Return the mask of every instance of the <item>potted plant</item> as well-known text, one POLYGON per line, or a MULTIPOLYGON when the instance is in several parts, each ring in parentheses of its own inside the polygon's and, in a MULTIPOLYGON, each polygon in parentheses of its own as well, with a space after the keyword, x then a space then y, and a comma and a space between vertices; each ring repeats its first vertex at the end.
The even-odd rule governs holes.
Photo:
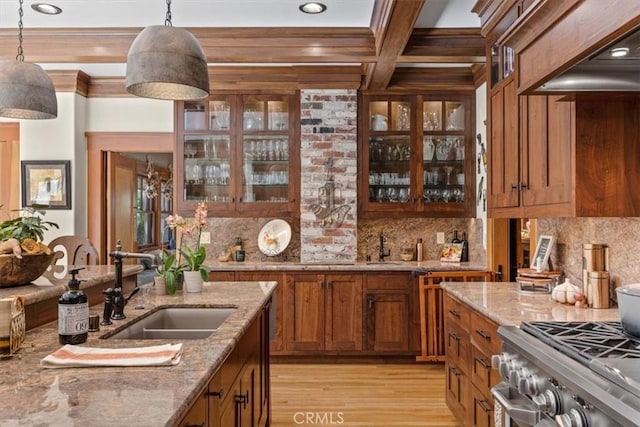
POLYGON ((23 208, 23 215, 4 221, 0 223, 0 287, 27 284, 34 280, 43 274, 52 262, 54 255, 49 247, 42 242, 45 231, 52 227, 59 228, 57 224, 43 220, 45 211, 31 207, 23 208))
POLYGON ((156 267, 157 276, 155 282, 157 288, 156 292, 162 294, 165 292, 170 295, 174 295, 177 290, 177 284, 179 277, 182 273, 184 266, 178 263, 175 255, 165 250, 162 250, 159 255, 159 261, 157 269, 156 267))
POLYGON ((184 288, 186 292, 201 292, 202 288, 203 282, 208 280, 208 276, 210 269, 204 265, 206 258, 206 249, 200 245, 200 240, 202 229, 208 225, 206 204, 201 202, 197 206, 193 220, 187 221, 179 215, 171 215, 166 218, 167 226, 175 230, 178 237, 178 252, 183 259, 179 259, 178 263, 183 266, 184 288), (183 239, 184 235, 192 237, 195 242, 195 249, 188 246, 183 246, 183 239))

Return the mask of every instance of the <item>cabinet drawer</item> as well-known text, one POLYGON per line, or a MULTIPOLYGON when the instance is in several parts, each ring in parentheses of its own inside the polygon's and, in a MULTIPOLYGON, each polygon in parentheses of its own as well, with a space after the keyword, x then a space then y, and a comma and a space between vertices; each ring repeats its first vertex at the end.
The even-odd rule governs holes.
POLYGON ((490 397, 490 388, 500 382, 500 376, 497 370, 493 369, 491 366, 491 355, 487 354, 474 345, 471 345, 471 356, 470 360, 471 366, 471 380, 474 385, 484 392, 487 397, 490 397))
POLYGON ((482 349, 487 355, 499 354, 501 347, 499 338, 497 334, 498 325, 494 322, 486 317, 473 311, 470 316, 471 327, 469 332, 472 343, 482 349))
POLYGON ((454 363, 447 361, 445 365, 446 385, 446 401, 447 405, 459 421, 464 422, 467 420, 468 408, 470 400, 470 391, 471 385, 468 376, 454 363))
POLYGON ((392 274, 386 273, 382 274, 376 273, 366 273, 366 290, 407 290, 411 289, 413 282, 411 275, 407 273, 396 273, 392 274))
POLYGON ((494 402, 492 398, 486 398, 476 387, 472 385, 471 388, 472 401, 471 412, 471 425, 475 427, 489 427, 494 426, 494 402))
POLYGON ((470 313, 469 315, 470 310, 464 303, 447 295, 445 299, 445 322, 452 324, 457 324, 459 328, 467 332, 469 331, 470 313))
POLYGON ((445 350, 447 358, 458 365, 462 369, 466 372, 469 372, 468 366, 469 348, 469 337, 467 332, 459 328, 454 324, 448 324, 445 330, 445 350))

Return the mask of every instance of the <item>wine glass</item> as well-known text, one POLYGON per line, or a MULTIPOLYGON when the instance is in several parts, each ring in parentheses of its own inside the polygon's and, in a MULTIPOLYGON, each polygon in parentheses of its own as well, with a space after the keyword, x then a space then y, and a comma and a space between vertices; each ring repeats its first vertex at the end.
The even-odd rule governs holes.
POLYGON ((446 182, 446 185, 451 185, 451 174, 454 169, 454 167, 452 166, 444 166, 446 182))

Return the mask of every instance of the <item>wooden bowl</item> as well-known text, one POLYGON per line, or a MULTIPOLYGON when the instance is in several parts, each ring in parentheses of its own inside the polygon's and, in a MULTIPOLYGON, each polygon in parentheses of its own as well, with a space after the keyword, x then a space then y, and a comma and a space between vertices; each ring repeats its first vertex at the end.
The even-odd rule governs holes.
POLYGON ((50 254, 22 254, 22 259, 17 258, 12 254, 4 254, 0 255, 0 288, 30 284, 34 280, 41 276, 51 264, 54 258, 54 253, 50 254))

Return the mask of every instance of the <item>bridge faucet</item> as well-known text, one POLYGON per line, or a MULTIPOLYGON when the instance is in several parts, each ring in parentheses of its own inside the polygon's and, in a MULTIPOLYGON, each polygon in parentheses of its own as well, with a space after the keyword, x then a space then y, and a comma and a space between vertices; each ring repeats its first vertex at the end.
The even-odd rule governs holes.
POLYGON ((385 257, 389 257, 391 253, 390 249, 385 252, 384 247, 384 241, 386 240, 386 236, 384 236, 383 232, 380 232, 379 239, 379 257, 378 262, 383 262, 385 257))
POLYGON ((156 255, 148 253, 135 253, 122 251, 121 241, 119 239, 116 244, 116 250, 108 254, 114 260, 115 272, 115 281, 113 289, 108 289, 102 293, 106 294, 106 298, 103 323, 111 319, 118 320, 126 318, 124 314, 124 308, 130 298, 134 296, 141 288, 136 287, 128 297, 124 297, 122 290, 123 281, 122 264, 122 259, 127 258, 135 258, 148 259, 152 260, 154 267, 158 264, 158 259, 156 255), (111 312, 110 319, 107 318, 108 311, 111 312))

